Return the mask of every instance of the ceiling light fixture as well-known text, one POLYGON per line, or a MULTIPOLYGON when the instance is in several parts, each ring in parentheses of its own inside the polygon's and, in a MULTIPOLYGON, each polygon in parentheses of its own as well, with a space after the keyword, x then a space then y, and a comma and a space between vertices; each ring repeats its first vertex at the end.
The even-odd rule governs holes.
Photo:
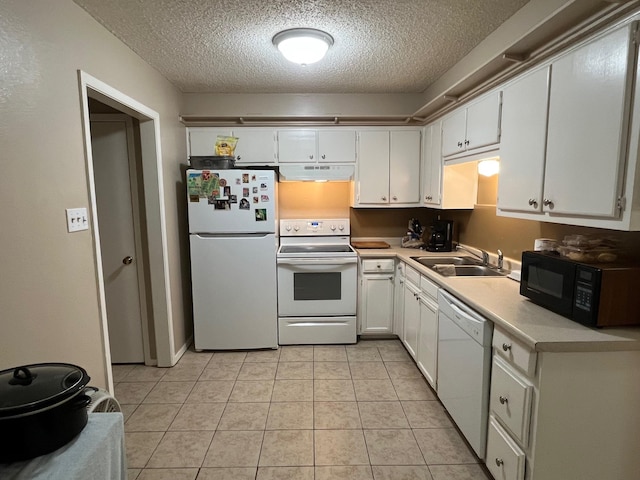
POLYGON ((481 175, 489 177, 495 175, 499 173, 499 167, 500 165, 498 159, 492 158, 494 159, 488 159, 480 161, 477 165, 478 173, 481 175))
POLYGON ((282 31, 275 35, 272 40, 273 43, 287 60, 304 66, 314 63, 322 59, 325 55, 328 49, 333 43, 333 37, 327 33, 316 29, 302 28, 295 28, 282 31))

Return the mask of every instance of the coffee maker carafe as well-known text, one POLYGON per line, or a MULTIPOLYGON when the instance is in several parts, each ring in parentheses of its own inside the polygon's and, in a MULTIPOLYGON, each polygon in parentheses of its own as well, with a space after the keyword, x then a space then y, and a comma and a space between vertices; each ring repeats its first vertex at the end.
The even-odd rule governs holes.
POLYGON ((430 231, 427 242, 426 250, 433 252, 450 252, 452 248, 453 221, 437 219, 433 221, 430 227, 430 231))

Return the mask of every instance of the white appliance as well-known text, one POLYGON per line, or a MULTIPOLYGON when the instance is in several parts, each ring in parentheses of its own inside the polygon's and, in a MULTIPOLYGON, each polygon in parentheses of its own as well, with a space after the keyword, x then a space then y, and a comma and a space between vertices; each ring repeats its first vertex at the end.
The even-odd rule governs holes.
POLYGON ((479 458, 484 458, 486 448, 491 359, 491 347, 493 324, 440 288, 438 295, 439 318, 438 337, 438 396, 441 401, 479 458))
POLYGON ((276 180, 274 170, 229 169, 225 170, 191 170, 186 171, 191 262, 195 350, 221 349, 277 348, 277 320, 276 255, 278 243, 276 232, 276 180))
POLYGON ((350 244, 350 227, 348 219, 288 219, 280 221, 280 235, 281 243, 277 256, 278 288, 278 328, 280 344, 343 344, 356 343, 357 254, 350 244))

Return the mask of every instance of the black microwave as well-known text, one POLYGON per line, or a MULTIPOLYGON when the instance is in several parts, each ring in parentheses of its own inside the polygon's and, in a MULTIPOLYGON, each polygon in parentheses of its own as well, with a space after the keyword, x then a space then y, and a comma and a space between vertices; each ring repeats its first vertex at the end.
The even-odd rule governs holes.
POLYGON ((615 264, 589 264, 577 262, 553 252, 525 251, 522 255, 520 294, 530 299, 535 303, 570 319, 590 327, 600 327, 640 325, 640 267, 615 264))

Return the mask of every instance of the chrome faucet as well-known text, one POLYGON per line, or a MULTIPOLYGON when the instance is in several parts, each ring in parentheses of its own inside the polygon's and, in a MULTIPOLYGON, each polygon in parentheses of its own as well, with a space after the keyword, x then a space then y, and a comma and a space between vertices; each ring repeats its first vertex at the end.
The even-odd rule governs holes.
POLYGON ((497 266, 499 270, 501 270, 503 269, 503 265, 504 259, 503 253, 499 248, 497 251, 498 257, 498 261, 497 266))
POLYGON ((482 265, 484 266, 488 266, 489 262, 489 254, 485 250, 479 249, 480 248, 474 250, 478 250, 482 254, 479 254, 472 250, 462 245, 458 244, 456 247, 456 250, 461 250, 466 252, 482 260, 482 265))

